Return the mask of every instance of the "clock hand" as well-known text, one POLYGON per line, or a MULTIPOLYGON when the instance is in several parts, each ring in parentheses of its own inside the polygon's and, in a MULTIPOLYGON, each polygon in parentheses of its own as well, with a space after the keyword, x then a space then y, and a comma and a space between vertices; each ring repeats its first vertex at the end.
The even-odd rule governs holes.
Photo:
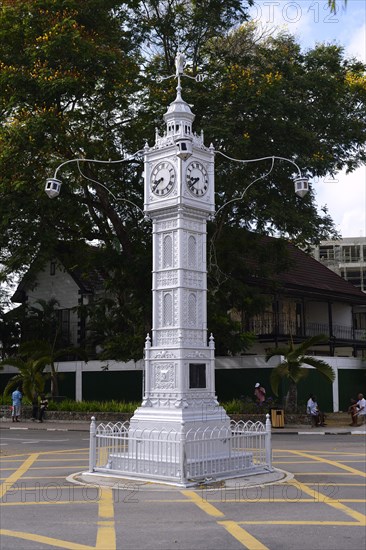
POLYGON ((158 180, 155 180, 154 183, 153 187, 153 191, 155 191, 159 184, 164 181, 164 177, 162 177, 158 180))
POLYGON ((190 181, 189 187, 191 188, 201 179, 198 177, 194 178, 192 177, 191 176, 190 181))

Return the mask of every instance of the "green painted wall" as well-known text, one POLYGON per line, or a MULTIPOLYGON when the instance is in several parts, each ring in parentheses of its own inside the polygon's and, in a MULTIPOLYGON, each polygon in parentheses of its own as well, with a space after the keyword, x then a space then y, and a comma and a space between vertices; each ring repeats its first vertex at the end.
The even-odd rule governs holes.
POLYGON ((347 411, 350 403, 350 398, 356 399, 358 393, 362 393, 366 397, 366 368, 361 370, 338 369, 339 391, 339 409, 343 411, 347 411))
POLYGON ((118 372, 104 371, 99 372, 83 372, 82 384, 83 388, 83 400, 92 400, 105 401, 109 400, 130 401, 142 401, 142 371, 122 371, 118 372))
MULTIPOLYGON (((234 398, 247 397, 254 398, 254 388, 256 381, 265 387, 267 398, 271 397, 280 405, 283 401, 283 397, 287 391, 287 383, 283 382, 280 389, 278 398, 272 392, 269 380, 272 369, 254 369, 220 369, 215 371, 216 387, 216 391, 219 401, 228 401, 234 398)), ((318 373, 314 370, 308 370, 308 376, 298 384, 298 405, 300 411, 306 412, 306 403, 311 393, 317 395, 319 406, 323 411, 329 412, 333 410, 332 384, 328 382, 318 373)))

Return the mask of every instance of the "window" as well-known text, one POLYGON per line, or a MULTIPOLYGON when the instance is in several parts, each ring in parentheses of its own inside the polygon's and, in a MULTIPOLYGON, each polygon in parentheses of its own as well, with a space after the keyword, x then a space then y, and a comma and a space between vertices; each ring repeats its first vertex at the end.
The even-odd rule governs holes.
POLYGON ((195 237, 194 238, 191 234, 188 239, 188 267, 191 268, 196 268, 197 264, 197 245, 195 237))
POLYGON ((320 246, 319 249, 319 256, 320 260, 329 260, 334 259, 334 247, 332 246, 320 246))
POLYGON ((167 235, 169 236, 165 236, 163 243, 163 268, 168 268, 172 267, 173 263, 173 253, 172 240, 171 236, 167 235))
POLYGON ((168 293, 164 295, 163 300, 163 325, 166 326, 171 326, 173 322, 172 305, 172 297, 170 293, 168 293))
POLYGON ((361 288, 361 270, 359 269, 346 269, 345 272, 345 276, 344 278, 350 282, 355 286, 361 288))
POLYGON ((70 310, 68 309, 61 309, 56 311, 57 319, 60 331, 61 337, 64 342, 69 342, 70 338, 70 310))
POLYGON ((195 294, 191 293, 188 298, 188 322, 189 326, 194 327, 196 326, 197 320, 197 309, 196 298, 195 294))
POLYGON ((206 364, 202 364, 190 363, 189 366, 189 388, 206 388, 206 364))
POLYGON ((342 249, 342 260, 345 262, 359 262, 360 260, 360 253, 361 251, 360 246, 344 246, 342 249))

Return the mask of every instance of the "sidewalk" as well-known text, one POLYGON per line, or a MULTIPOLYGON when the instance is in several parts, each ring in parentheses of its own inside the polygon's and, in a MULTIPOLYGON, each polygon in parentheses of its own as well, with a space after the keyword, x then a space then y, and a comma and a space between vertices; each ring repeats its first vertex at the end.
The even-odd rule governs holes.
MULTIPOLYGON (((0 419, 0 429, 22 430, 30 430, 35 431, 39 430, 50 431, 70 431, 89 432, 90 425, 90 421, 65 421, 51 420, 41 423, 32 421, 27 419, 14 424, 9 418, 8 419, 0 419)), ((272 428, 272 435, 281 434, 310 435, 343 434, 366 435, 366 424, 358 427, 354 427, 341 425, 333 425, 322 427, 313 428, 309 425, 287 425, 283 428, 272 428)))

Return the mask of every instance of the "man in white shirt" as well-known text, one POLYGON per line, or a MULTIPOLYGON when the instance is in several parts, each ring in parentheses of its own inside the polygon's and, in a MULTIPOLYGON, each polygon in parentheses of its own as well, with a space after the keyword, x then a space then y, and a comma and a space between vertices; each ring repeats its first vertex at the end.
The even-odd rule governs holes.
POLYGON ((358 396, 357 407, 356 411, 357 411, 354 417, 357 423, 357 417, 360 417, 361 420, 365 420, 366 414, 366 401, 363 395, 364 394, 359 393, 358 396))
POLYGON ((324 419, 324 414, 320 411, 319 410, 316 396, 315 396, 311 394, 307 402, 307 414, 309 414, 311 418, 312 426, 315 427, 320 425, 321 426, 325 426, 324 419))

